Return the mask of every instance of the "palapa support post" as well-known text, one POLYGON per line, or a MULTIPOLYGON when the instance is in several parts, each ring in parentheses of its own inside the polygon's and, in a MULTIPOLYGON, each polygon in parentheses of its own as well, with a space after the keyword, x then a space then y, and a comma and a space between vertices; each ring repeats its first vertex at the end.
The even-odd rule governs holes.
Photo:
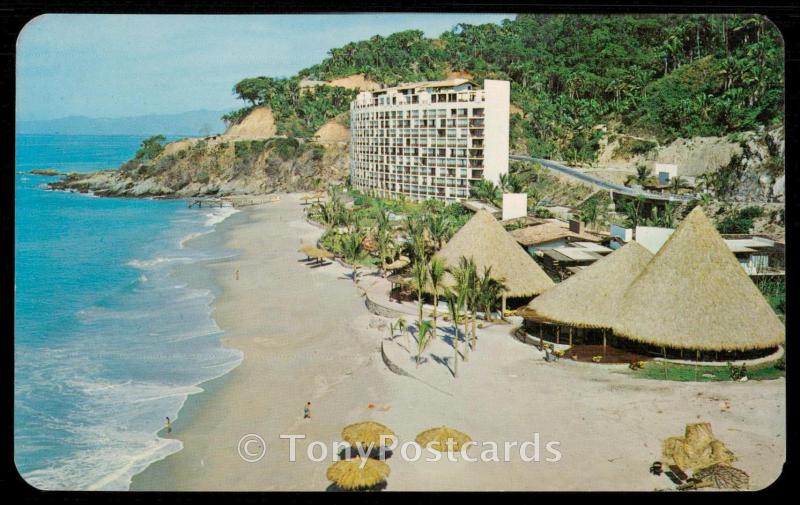
POLYGON ((540 351, 543 351, 544 347, 543 338, 543 327, 542 323, 539 323, 539 329, 540 347, 540 351))
POLYGON ((559 345, 560 345, 560 326, 557 326, 556 329, 556 344, 559 345))
POLYGON ((695 381, 699 380, 698 379, 698 370, 699 358, 700 354, 699 350, 700 349, 696 350, 695 373, 695 381))
POLYGON ((603 329, 602 333, 603 335, 603 355, 605 356, 607 344, 606 333, 606 329, 603 329))
POLYGON ((501 316, 502 319, 505 319, 506 305, 506 295, 505 291, 502 295, 501 300, 501 305, 502 309, 501 316))
POLYGON ((573 338, 572 340, 573 332, 573 328, 574 327, 570 326, 569 331, 569 344, 570 348, 572 347, 573 343, 573 338))

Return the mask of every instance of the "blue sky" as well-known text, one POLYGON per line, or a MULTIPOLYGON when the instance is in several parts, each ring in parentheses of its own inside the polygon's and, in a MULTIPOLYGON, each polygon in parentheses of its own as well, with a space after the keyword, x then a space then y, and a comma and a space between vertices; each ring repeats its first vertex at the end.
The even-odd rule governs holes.
POLYGON ((498 22, 513 15, 471 14, 354 14, 350 15, 218 16, 94 15, 44 15, 33 20, 22 30, 17 43, 17 120, 48 119, 74 115, 97 117, 118 117, 162 113, 174 113, 200 109, 223 110, 242 106, 231 94, 232 86, 240 79, 257 75, 288 76, 323 59, 330 48, 341 46, 348 42, 408 29, 422 29, 427 36, 437 36, 460 22, 473 23, 498 22))

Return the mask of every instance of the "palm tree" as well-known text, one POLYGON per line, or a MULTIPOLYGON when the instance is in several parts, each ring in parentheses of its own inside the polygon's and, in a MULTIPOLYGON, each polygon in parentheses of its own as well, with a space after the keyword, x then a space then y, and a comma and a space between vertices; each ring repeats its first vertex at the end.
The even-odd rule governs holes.
POLYGON ((427 215, 426 224, 430 237, 434 242, 437 250, 441 248, 444 242, 448 237, 450 229, 450 224, 443 214, 438 213, 434 214, 432 213, 427 215))
POLYGON ((412 267, 412 272, 418 297, 418 330, 421 326, 423 321, 423 294, 428 278, 428 269, 424 259, 417 258, 412 267))
POLYGON ((420 325, 418 329, 418 334, 417 339, 418 347, 416 359, 416 366, 419 367, 420 359, 421 355, 424 351, 431 339, 433 334, 432 326, 430 321, 423 321, 420 325))
POLYGON ((480 294, 479 287, 479 275, 477 271, 477 267, 473 262, 471 265, 470 286, 467 295, 467 306, 471 313, 471 330, 470 349, 474 350, 476 348, 477 336, 477 314, 479 307, 480 294))
POLYGON ((399 332, 406 334, 406 348, 410 351, 410 345, 407 324, 406 320, 402 316, 396 321, 395 326, 399 332))
POLYGON ((446 298, 449 311, 453 326, 453 336, 454 358, 453 374, 457 379, 458 369, 458 358, 459 354, 458 349, 458 342, 460 338, 459 331, 459 323, 461 318, 460 309, 463 302, 460 298, 460 296, 456 291, 448 290, 446 294, 446 298))
POLYGON ((474 184, 471 189, 471 192, 474 197, 480 200, 497 206, 502 197, 502 190, 492 182, 486 179, 482 179, 474 184))
POLYGON ((408 216, 406 219, 406 227, 408 231, 409 242, 412 254, 418 259, 424 261, 426 256, 425 239, 425 229, 424 222, 416 216, 408 216))
POLYGON ((379 217, 374 236, 378 249, 379 265, 382 275, 386 274, 384 267, 386 259, 394 248, 394 243, 391 232, 391 226, 388 221, 388 219, 382 221, 379 217))
POLYGON ((362 233, 355 231, 346 235, 342 241, 342 249, 345 260, 352 265, 352 273, 353 283, 357 282, 357 275, 359 266, 358 261, 362 258, 363 254, 362 242, 364 238, 362 233))
POLYGON ((433 320, 433 338, 436 338, 436 333, 438 317, 438 308, 439 294, 442 287, 442 282, 446 271, 444 263, 442 259, 438 257, 433 257, 428 266, 428 274, 430 286, 433 295, 433 310, 432 314, 433 320))
POLYGON ((679 194, 680 190, 686 188, 686 184, 681 176, 677 175, 678 176, 673 177, 671 181, 671 189, 674 194, 679 194))
POLYGON ((504 192, 513 193, 519 193, 524 192, 524 185, 520 179, 514 174, 510 173, 505 173, 500 175, 500 187, 504 192))
POLYGON ((630 185, 632 183, 636 183, 643 186, 647 183, 652 174, 652 169, 641 163, 636 165, 636 174, 628 176, 626 181, 626 185, 630 185))
POLYGON ((491 275, 491 267, 485 267, 483 273, 478 279, 477 287, 479 304, 484 309, 484 318, 488 321, 492 320, 491 314, 496 303, 506 289, 506 287, 503 281, 494 279, 491 275))
POLYGON ((643 220, 641 212, 645 203, 645 198, 642 194, 633 199, 626 199, 623 203, 622 208, 627 220, 628 227, 635 228, 643 220))
POLYGON ((703 190, 705 194, 706 193, 712 190, 714 181, 713 174, 708 173, 704 173, 697 177, 697 182, 698 188, 703 190))
MULTIPOLYGON (((469 315, 466 306, 473 290, 476 268, 474 261, 462 256, 459 260, 459 266, 451 269, 450 272, 455 279, 457 298, 459 302, 459 310, 464 309, 462 320, 464 327, 464 337, 466 342, 467 336, 469 315)), ((468 360, 469 345, 467 346, 464 357, 464 361, 468 360)))

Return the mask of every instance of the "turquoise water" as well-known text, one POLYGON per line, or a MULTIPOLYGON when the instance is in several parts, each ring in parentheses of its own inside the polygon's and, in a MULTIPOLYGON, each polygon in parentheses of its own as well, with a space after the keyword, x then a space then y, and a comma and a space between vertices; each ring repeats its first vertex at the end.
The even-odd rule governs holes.
POLYGON ((38 167, 80 172, 115 167, 131 157, 144 138, 135 136, 59 136, 19 135, 16 140, 15 213, 15 463, 26 481, 42 489, 128 489, 131 476, 181 447, 180 442, 157 437, 167 415, 174 419, 187 395, 199 391, 197 384, 225 373, 240 363, 241 353, 220 347, 220 330, 208 315, 215 287, 202 275, 188 285, 180 268, 232 255, 213 239, 215 226, 232 213, 231 209, 189 210, 183 201, 166 201, 102 198, 72 193, 45 191, 41 186, 51 178, 22 173, 38 167), (187 238, 203 236, 204 247, 187 246, 187 238))

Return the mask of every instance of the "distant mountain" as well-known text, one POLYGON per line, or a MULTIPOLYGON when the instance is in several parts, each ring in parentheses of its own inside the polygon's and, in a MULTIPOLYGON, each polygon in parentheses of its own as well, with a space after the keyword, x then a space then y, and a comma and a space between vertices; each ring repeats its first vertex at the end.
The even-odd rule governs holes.
POLYGON ((204 136, 224 132, 225 124, 220 118, 226 111, 198 110, 175 114, 156 114, 139 116, 115 118, 94 118, 83 116, 72 116, 49 120, 16 121, 17 133, 26 134, 104 135, 145 135, 156 134, 190 136, 204 136))

